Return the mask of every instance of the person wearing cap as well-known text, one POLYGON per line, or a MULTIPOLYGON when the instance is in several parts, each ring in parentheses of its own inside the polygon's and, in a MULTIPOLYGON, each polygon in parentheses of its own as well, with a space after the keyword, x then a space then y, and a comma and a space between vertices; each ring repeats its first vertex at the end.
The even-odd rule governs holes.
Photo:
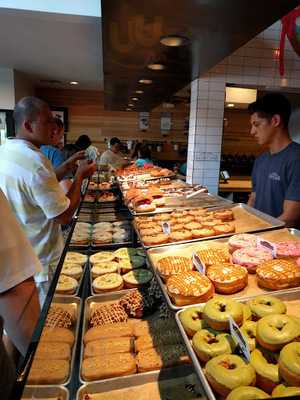
POLYGON ((287 227, 294 227, 299 226, 300 220, 300 145, 292 141, 289 135, 288 126, 291 110, 291 106, 287 98, 279 93, 269 93, 249 105, 251 128, 250 134, 257 140, 258 144, 267 148, 267 151, 257 158, 254 164, 252 175, 252 192, 247 204, 265 213, 284 221, 287 227))
POLYGON ((103 152, 100 158, 100 164, 110 165, 113 169, 116 169, 121 168, 127 165, 128 165, 128 161, 126 160, 124 156, 121 152, 121 142, 117 137, 113 137, 110 141, 109 143, 111 148, 107 149, 104 153, 103 152))

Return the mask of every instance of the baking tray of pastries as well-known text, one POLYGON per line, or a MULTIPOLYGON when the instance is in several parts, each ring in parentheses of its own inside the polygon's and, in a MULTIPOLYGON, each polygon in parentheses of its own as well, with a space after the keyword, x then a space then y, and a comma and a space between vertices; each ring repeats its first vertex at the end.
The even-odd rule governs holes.
POLYGON ((131 288, 136 288, 145 286, 149 284, 153 278, 153 274, 148 268, 146 254, 143 248, 130 248, 122 247, 114 251, 102 251, 90 255, 90 266, 89 270, 90 282, 90 286, 92 295, 105 294, 125 290, 131 288))
POLYGON ((200 193, 191 198, 186 198, 186 195, 176 196, 165 193, 161 190, 149 190, 136 199, 141 202, 145 201, 146 205, 139 206, 139 202, 135 207, 135 202, 136 198, 129 202, 128 207, 133 216, 144 215, 154 215, 162 213, 171 212, 178 209, 193 209, 200 208, 225 207, 233 203, 232 202, 219 196, 213 195, 209 193, 200 193))
POLYGON ((299 341, 300 329, 300 293, 298 289, 285 293, 277 293, 252 297, 239 301, 216 296, 204 305, 191 306, 176 313, 176 321, 184 340, 186 347, 194 365, 196 373, 202 383, 205 392, 209 400, 216 400, 220 398, 225 398, 229 400, 249 398, 279 398, 293 396, 300 396, 300 380, 299 359, 300 345, 299 341), (239 342, 234 339, 229 324, 230 317, 241 330, 234 330, 239 338, 239 342))
POLYGON ((77 252, 67 251, 64 261, 57 284, 55 290, 56 294, 62 295, 73 296, 78 296, 79 290, 82 284, 84 278, 85 272, 88 266, 88 255, 77 252))
POLYGON ((21 400, 46 400, 44 399, 53 400, 69 400, 69 393, 68 389, 62 386, 35 386, 25 385, 21 400))
POLYGON ((289 291, 300 285, 300 230, 284 228, 255 234, 238 234, 231 237, 211 240, 188 244, 174 245, 147 250, 147 255, 155 275, 170 308, 175 311, 193 304, 206 302, 215 293, 221 294, 229 298, 243 298, 273 292, 289 291), (205 276, 197 271, 194 254, 205 268, 205 276), (263 247, 260 240, 265 240, 267 245, 277 246, 277 254, 272 254, 270 249, 263 247))
POLYGON ((112 400, 129 399, 158 400, 164 399, 175 400, 203 400, 202 388, 196 376, 193 372, 193 368, 188 365, 184 365, 167 369, 160 371, 154 371, 138 375, 126 377, 121 377, 114 381, 105 381, 97 383, 91 383, 81 386, 78 391, 76 400, 87 400, 87 395, 89 400, 112 400))
POLYGON ((190 363, 183 344, 181 335, 177 327, 173 314, 164 318, 156 307, 162 302, 157 303, 157 297, 153 294, 156 289, 154 284, 152 288, 142 289, 130 289, 125 292, 94 296, 87 298, 85 304, 81 345, 80 374, 79 380, 82 384, 93 382, 107 380, 118 382, 119 377, 146 373, 153 371, 190 363))
POLYGON ((75 225, 74 231, 73 231, 69 247, 73 249, 88 249, 91 243, 92 226, 94 226, 90 223, 77 221, 75 225))
POLYGON ((284 226, 283 222, 246 205, 242 203, 238 203, 222 207, 218 207, 206 209, 201 208, 197 209, 175 210, 171 212, 152 215, 139 216, 134 218, 133 225, 137 233, 138 237, 144 248, 159 247, 166 246, 173 243, 175 244, 194 242, 201 240, 213 239, 217 237, 228 237, 236 233, 241 233, 258 232, 280 228, 284 226), (165 223, 168 223, 168 229, 166 229, 165 223))
POLYGON ((81 310, 82 303, 80 298, 76 297, 64 296, 55 295, 53 298, 35 354, 27 380, 28 385, 67 385, 70 383, 74 368, 76 349, 78 338, 81 310))

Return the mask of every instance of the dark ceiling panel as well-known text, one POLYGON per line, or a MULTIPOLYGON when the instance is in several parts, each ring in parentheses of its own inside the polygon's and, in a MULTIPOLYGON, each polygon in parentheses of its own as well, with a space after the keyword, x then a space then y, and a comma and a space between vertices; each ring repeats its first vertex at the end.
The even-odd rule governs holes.
POLYGON ((164 101, 168 101, 171 96, 192 80, 204 73, 238 48, 300 4, 300 0, 155 0, 148 1, 137 0, 102 0, 102 18, 105 107, 112 110, 124 110, 135 90, 140 89, 144 90, 143 95, 136 95, 141 99, 136 103, 135 110, 139 111, 150 110, 164 101), (172 34, 180 35, 188 38, 188 44, 181 47, 165 47, 160 42, 160 37, 172 34), (146 65, 152 62, 160 62, 167 65, 164 71, 150 71, 146 65), (142 78, 152 79, 153 83, 149 85, 142 85, 137 82, 142 78))

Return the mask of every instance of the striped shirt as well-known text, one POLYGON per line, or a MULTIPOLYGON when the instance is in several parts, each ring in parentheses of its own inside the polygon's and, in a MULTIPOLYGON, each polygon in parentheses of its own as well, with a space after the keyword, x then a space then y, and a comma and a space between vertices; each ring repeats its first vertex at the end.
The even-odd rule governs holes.
POLYGON ((53 219, 69 208, 70 201, 65 195, 58 182, 54 171, 50 161, 42 154, 40 150, 31 143, 21 139, 10 139, 4 145, 0 147, 0 187, 4 193, 36 253, 43 267, 43 273, 36 275, 36 281, 44 281, 48 279, 48 273, 49 267, 56 266, 61 254, 63 247, 63 239, 60 225, 53 219))

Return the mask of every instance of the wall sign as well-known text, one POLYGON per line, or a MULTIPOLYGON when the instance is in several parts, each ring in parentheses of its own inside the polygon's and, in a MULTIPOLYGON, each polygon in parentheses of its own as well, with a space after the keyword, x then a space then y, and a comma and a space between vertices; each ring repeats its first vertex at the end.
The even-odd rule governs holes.
POLYGON ((161 113, 161 118, 160 122, 161 132, 163 134, 168 134, 171 129, 171 113, 163 112, 165 113, 161 113))
POLYGON ((148 130, 149 126, 149 112, 140 112, 139 115, 139 128, 141 131, 145 131, 148 130))

